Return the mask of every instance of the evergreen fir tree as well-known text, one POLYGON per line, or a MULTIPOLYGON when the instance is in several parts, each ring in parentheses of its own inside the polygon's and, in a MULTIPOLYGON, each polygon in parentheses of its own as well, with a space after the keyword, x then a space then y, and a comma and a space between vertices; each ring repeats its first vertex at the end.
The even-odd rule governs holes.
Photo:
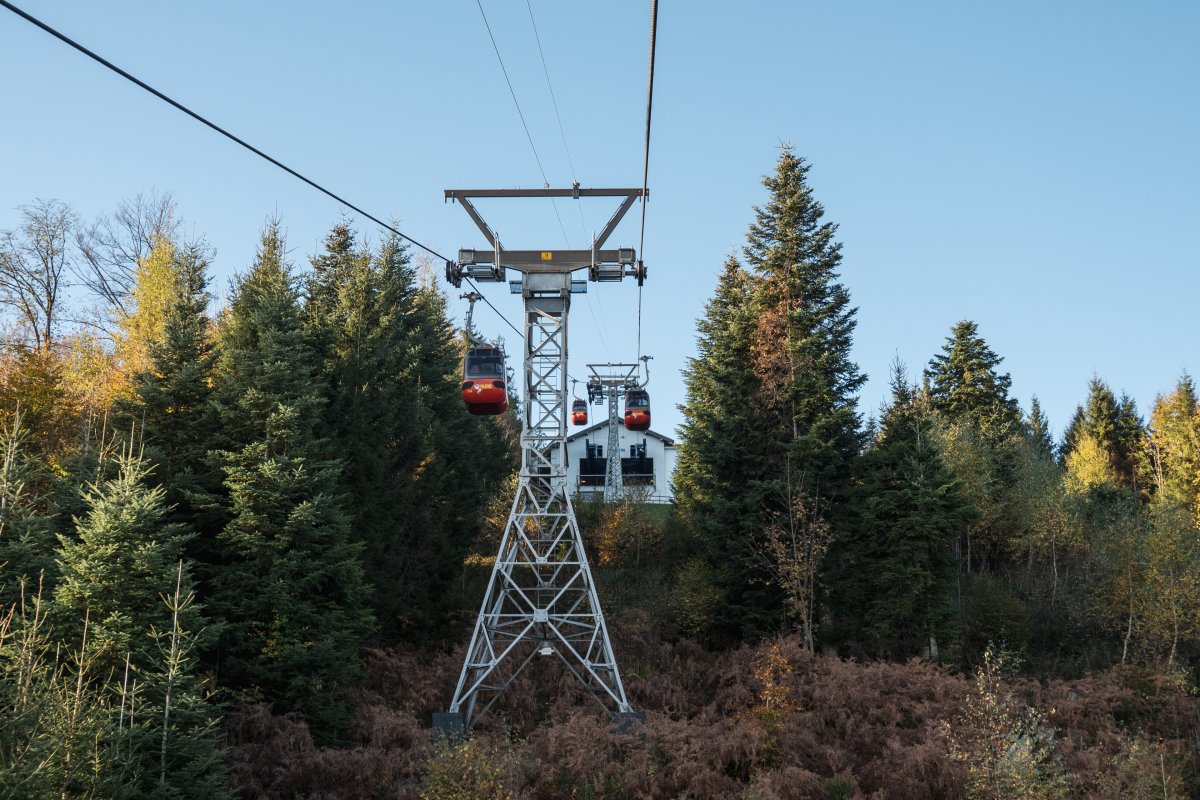
MULTIPOLYGON (((419 626, 442 620, 454 599, 447 589, 460 574, 471 544, 480 536, 482 518, 492 494, 518 466, 511 432, 516 423, 513 411, 506 417, 473 417, 461 400, 461 369, 466 344, 446 316, 446 300, 430 278, 419 286, 414 306, 414 363, 408 379, 420 387, 422 414, 416 421, 428 448, 409 478, 416 488, 416 501, 427 520, 414 538, 414 550, 404 572, 412 593, 425 593, 431 601, 424 620, 413 620, 419 626)), ((412 610, 421 612, 421 604, 412 610)))
POLYGON ((937 659, 939 643, 946 640, 953 614, 952 597, 955 573, 952 545, 975 513, 942 459, 934 432, 934 418, 928 406, 921 403, 899 364, 892 375, 892 404, 883 412, 879 436, 860 462, 858 487, 860 514, 856 534, 846 546, 856 570, 835 588, 835 601, 842 615, 856 620, 875 651, 895 658, 921 654, 937 659))
MULTIPOLYGON (((751 276, 755 319, 749 356, 757 382, 752 407, 765 444, 754 451, 760 462, 749 475, 753 502, 758 501, 759 527, 789 512, 786 497, 805 497, 807 513, 832 524, 834 534, 844 533, 851 509, 846 504, 852 464, 863 443, 856 395, 865 379, 849 356, 856 315, 845 286, 838 281, 841 253, 834 223, 823 221, 824 209, 806 182, 810 166, 787 146, 781 153, 774 172, 763 179, 770 196, 765 206, 756 208, 744 254, 751 276)), ((752 563, 734 563, 729 566, 743 581, 761 586, 741 609, 743 633, 758 635, 777 626, 784 597, 752 563)), ((757 533, 743 550, 762 553, 762 543, 757 533)), ((837 563, 836 543, 828 560, 837 563)))
MULTIPOLYGON (((177 566, 190 534, 184 526, 164 523, 167 510, 162 487, 148 487, 149 463, 129 447, 116 458, 116 476, 85 489, 86 516, 76 519, 76 537, 61 536, 58 563, 60 581, 54 592, 55 614, 64 628, 78 633, 86 614, 90 619, 89 640, 97 658, 113 670, 119 670, 128 657, 134 665, 149 664, 155 656, 150 630, 166 625, 160 595, 174 585, 177 566)), ((191 609, 185 622, 191 630, 203 627, 198 609, 191 609)))
MULTIPOLYGON (((761 454, 766 442, 752 406, 758 385, 752 362, 746 356, 753 340, 755 322, 750 277, 732 256, 726 262, 714 295, 698 323, 697 356, 690 359, 683 372, 686 391, 678 459, 673 478, 677 501, 704 544, 709 571, 722 595, 712 618, 703 624, 722 632, 722 637, 740 636, 749 621, 748 610, 763 605, 764 581, 747 579, 756 557, 752 547, 759 528, 757 518, 761 508, 751 481, 762 472, 761 454)), ((754 619, 755 629, 762 623, 754 619)))
POLYGON ((1036 452, 1048 459, 1052 459, 1054 455, 1054 444, 1050 429, 1049 421, 1041 407, 1036 395, 1032 397, 1030 410, 1026 423, 1028 437, 1036 452))
POLYGON ((186 524, 197 534, 186 549, 190 559, 197 564, 205 584, 219 555, 215 537, 225 522, 218 496, 221 491, 221 474, 207 453, 223 444, 213 402, 213 380, 216 354, 206 310, 210 297, 208 293, 207 256, 201 246, 193 245, 175 251, 173 292, 163 299, 163 317, 159 331, 146 341, 147 368, 131 376, 132 397, 117 404, 115 416, 121 426, 137 425, 138 445, 144 445, 146 458, 155 465, 154 479, 164 487, 169 521, 186 524))
POLYGON ((125 742, 118 709, 113 706, 117 695, 108 689, 109 670, 97 663, 96 649, 89 644, 87 625, 79 625, 79 638, 53 635, 40 586, 27 587, 11 616, 0 617, 0 797, 39 799, 121 797, 135 774, 128 750, 117 746, 125 742))
POLYGON ((37 496, 39 485, 46 483, 39 465, 28 454, 29 434, 23 426, 20 413, 14 413, 0 430, 0 618, 19 602, 23 584, 32 587, 45 580, 48 587, 53 587, 55 574, 53 557, 55 540, 51 517, 45 512, 45 501, 37 496))
POLYGON ((990 443, 999 443, 1018 430, 1020 413, 1016 400, 1008 396, 1012 378, 1006 373, 998 373, 997 368, 1003 359, 994 353, 979 334, 976 323, 965 319, 954 326, 941 353, 933 357, 926 372, 930 387, 933 407, 950 421, 956 423, 965 422, 974 425, 990 443))
POLYGON ((308 279, 305 310, 309 329, 322 352, 329 393, 325 428, 345 460, 341 487, 351 499, 355 536, 364 544, 364 563, 368 580, 375 588, 372 603, 384 637, 393 638, 402 621, 427 600, 411 588, 413 540, 428 521, 415 497, 412 474, 428 451, 420 424, 419 386, 413 379, 415 277, 406 251, 395 236, 386 240, 377 257, 357 248, 353 231, 341 223, 326 237, 325 252, 312 259, 313 270, 308 279))
POLYGON ((1064 438, 1064 442, 1063 459, 1068 458, 1084 438, 1089 438, 1104 451, 1120 483, 1136 492, 1141 490, 1139 457, 1144 449, 1145 429, 1132 399, 1125 395, 1118 399, 1104 381, 1094 376, 1089 383, 1088 399, 1077 413, 1064 438))
POLYGON ((331 444, 322 436, 323 386, 317 360, 305 329, 297 291, 284 257, 284 247, 277 222, 266 227, 255 265, 238 283, 220 340, 215 392, 222 426, 230 437, 232 446, 218 454, 229 496, 229 522, 219 536, 225 563, 214 576, 212 608, 223 629, 219 657, 221 682, 287 709, 302 708, 318 737, 329 738, 346 719, 351 706, 347 692, 362 673, 357 651, 372 625, 361 561, 361 546, 352 541, 349 518, 338 490, 341 463, 329 458, 331 444))
POLYGON ((156 660, 143 668, 141 690, 120 705, 130 718, 123 746, 137 765, 136 780, 127 782, 125 789, 129 797, 180 800, 220 800, 229 797, 223 786, 225 770, 221 752, 218 709, 209 701, 209 692, 198 676, 199 663, 196 652, 206 631, 187 628, 187 620, 194 616, 195 599, 184 580, 184 568, 180 561, 173 591, 163 591, 161 601, 169 615, 169 627, 153 629, 152 634, 158 652, 156 660))
MULTIPOLYGON (((118 729, 105 728, 99 748, 119 752, 123 798, 205 798, 226 796, 221 788, 223 773, 216 722, 219 715, 198 675, 193 650, 208 638, 202 614, 192 595, 190 571, 178 557, 187 538, 183 526, 167 524, 163 488, 147 486, 148 463, 128 449, 117 459, 117 475, 87 492, 88 516, 78 521, 78 541, 64 539, 59 563, 63 579, 55 591, 55 612, 61 627, 84 644, 76 659, 78 669, 87 673, 87 714, 113 716, 113 707, 121 709, 118 729)), ((54 673, 39 676, 52 689, 57 677, 54 673)))
POLYGON ((1021 502, 1019 486, 1024 447, 1023 436, 1030 432, 1022 424, 1020 407, 1009 394, 1012 379, 997 369, 1003 361, 980 336, 976 323, 965 319, 953 326, 942 350, 931 359, 924 373, 931 406, 937 413, 943 458, 972 500, 978 513, 956 550, 961 568, 968 573, 980 568, 985 571, 1006 558, 1016 540, 1024 536, 1013 508, 1021 502))
POLYGON ((1123 393, 1119 401, 1114 443, 1111 448, 1118 472, 1127 486, 1139 494, 1147 489, 1143 481, 1144 465, 1142 459, 1144 454, 1146 433, 1144 422, 1137 410, 1135 401, 1127 393, 1123 393))
POLYGON ((836 512, 848 486, 851 464, 861 447, 861 420, 857 410, 857 393, 865 379, 850 356, 856 314, 845 286, 838 281, 842 245, 834 239, 838 226, 823 220, 824 210, 806 182, 810 165, 785 146, 773 173, 763 181, 771 196, 763 207, 756 208, 743 255, 756 279, 754 294, 757 318, 751 355, 759 382, 757 404, 761 424, 771 435, 773 442, 764 452, 763 480, 778 481, 790 465, 805 476, 802 490, 836 512))
POLYGON ((436 289, 418 287, 407 249, 396 235, 386 238, 374 254, 358 246, 353 230, 339 223, 326 239, 324 252, 313 258, 305 309, 309 330, 321 352, 329 389, 325 428, 347 462, 341 483, 353 502, 354 530, 364 546, 367 577, 375 587, 373 604, 384 639, 394 639, 402 632, 421 634, 435 629, 445 615, 448 591, 479 528, 479 511, 495 483, 508 472, 507 449, 494 420, 469 417, 459 398, 461 350, 436 289))

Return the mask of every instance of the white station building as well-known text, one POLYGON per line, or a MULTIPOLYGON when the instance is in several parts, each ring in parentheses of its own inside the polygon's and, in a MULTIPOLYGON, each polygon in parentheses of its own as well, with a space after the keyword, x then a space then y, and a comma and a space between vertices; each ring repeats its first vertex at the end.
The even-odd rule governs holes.
MULTIPOLYGON (((652 430, 630 432, 618 421, 623 483, 627 489, 643 493, 647 502, 669 503, 674 501, 673 487, 670 482, 676 463, 677 449, 675 441, 652 430)), ((568 491, 587 499, 603 495, 606 475, 609 419, 605 416, 601 421, 567 436, 567 473, 568 491)))

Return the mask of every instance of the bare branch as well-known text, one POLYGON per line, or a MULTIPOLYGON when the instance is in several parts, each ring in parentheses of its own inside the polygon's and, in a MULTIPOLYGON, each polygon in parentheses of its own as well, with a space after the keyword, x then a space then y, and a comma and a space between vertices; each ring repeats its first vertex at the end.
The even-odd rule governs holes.
POLYGON ((123 202, 111 216, 100 218, 87 229, 78 233, 76 240, 83 259, 75 273, 82 284, 97 296, 121 318, 128 312, 127 302, 134 285, 137 266, 150 252, 156 242, 163 238, 175 240, 181 222, 176 215, 176 204, 169 193, 159 194, 152 192, 147 195, 140 194, 123 202))
POLYGON ((63 274, 75 264, 67 243, 78 224, 76 216, 69 206, 59 200, 38 200, 19 208, 23 221, 18 231, 5 231, 0 239, 0 304, 8 305, 16 310, 32 336, 37 349, 46 349, 53 345, 57 329, 63 274))

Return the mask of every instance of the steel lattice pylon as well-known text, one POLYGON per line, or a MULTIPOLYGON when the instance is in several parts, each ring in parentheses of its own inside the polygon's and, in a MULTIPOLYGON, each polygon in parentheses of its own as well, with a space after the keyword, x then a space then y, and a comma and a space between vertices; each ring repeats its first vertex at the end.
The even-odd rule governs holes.
POLYGON ((615 503, 622 499, 624 492, 619 436, 618 392, 611 390, 608 394, 608 435, 604 501, 608 503, 615 503))
POLYGON ((587 364, 591 375, 587 383, 589 399, 595 402, 608 401, 608 433, 604 499, 606 503, 618 502, 623 498, 624 490, 619 433, 622 422, 618 410, 618 402, 628 390, 639 386, 637 364, 587 364))
POLYGON ((519 485, 451 705, 450 713, 462 713, 467 726, 488 710, 516 676, 537 656, 557 656, 606 706, 617 712, 630 711, 566 484, 567 346, 568 297, 527 298, 525 316, 525 415, 519 485))
POLYGON ((469 727, 488 711, 513 681, 537 657, 557 657, 610 713, 633 715, 627 699, 568 490, 566 476, 566 439, 568 408, 567 335, 573 270, 589 267, 594 280, 620 280, 625 273, 643 279, 644 268, 633 261, 632 251, 602 251, 601 245, 634 200, 633 190, 575 190, 571 192, 627 198, 588 252, 506 251, 470 203, 470 197, 560 196, 561 190, 507 190, 447 191, 447 197, 459 200, 494 246, 493 252, 460 251, 460 264, 447 264, 447 276, 453 283, 465 277, 502 281, 505 266, 525 273, 520 289, 524 299, 524 416, 521 443, 522 457, 518 487, 448 713, 435 715, 435 725, 450 733, 469 727))

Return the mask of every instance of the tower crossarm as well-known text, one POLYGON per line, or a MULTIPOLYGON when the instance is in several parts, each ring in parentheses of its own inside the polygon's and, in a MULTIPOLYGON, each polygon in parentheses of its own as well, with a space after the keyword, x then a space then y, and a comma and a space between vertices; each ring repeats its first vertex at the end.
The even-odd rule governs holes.
POLYGON ((457 262, 447 262, 446 278, 457 287, 465 277, 481 281, 504 281, 504 269, 512 269, 525 275, 569 273, 587 268, 590 279, 596 281, 619 281, 625 277, 636 277, 641 284, 645 277, 645 267, 637 258, 636 250, 632 247, 608 248, 604 247, 635 201, 648 199, 648 193, 639 188, 546 188, 538 189, 446 189, 444 195, 445 199, 461 205, 487 242, 487 247, 459 249, 457 262), (483 217, 474 201, 491 198, 559 198, 621 198, 620 202, 603 229, 595 235, 588 249, 509 249, 504 247, 498 233, 483 217))

